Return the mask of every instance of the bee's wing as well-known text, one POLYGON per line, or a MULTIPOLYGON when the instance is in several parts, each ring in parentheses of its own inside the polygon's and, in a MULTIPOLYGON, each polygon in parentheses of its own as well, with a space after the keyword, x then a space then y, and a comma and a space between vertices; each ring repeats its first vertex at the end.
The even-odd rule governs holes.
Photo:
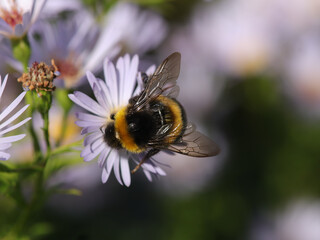
POLYGON ((175 52, 165 59, 160 66, 156 69, 155 73, 151 76, 149 80, 148 80, 144 89, 139 96, 133 106, 134 110, 138 111, 144 107, 148 102, 156 98, 160 95, 163 95, 175 98, 179 95, 179 88, 176 84, 176 81, 179 75, 180 71, 181 53, 175 52))
POLYGON ((197 157, 208 157, 217 155, 220 151, 220 149, 218 145, 209 138, 197 131, 195 131, 195 128, 193 124, 189 123, 185 132, 185 133, 182 138, 178 143, 169 145, 168 149, 174 152, 190 156, 197 157))

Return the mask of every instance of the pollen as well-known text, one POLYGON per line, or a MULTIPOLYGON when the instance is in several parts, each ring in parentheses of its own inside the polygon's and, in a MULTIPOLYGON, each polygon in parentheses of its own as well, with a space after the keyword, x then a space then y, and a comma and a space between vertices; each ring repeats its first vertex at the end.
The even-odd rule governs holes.
POLYGON ((7 10, 3 8, 0 8, 0 17, 8 24, 14 29, 17 24, 21 24, 23 21, 23 14, 21 9, 19 9, 17 5, 15 0, 11 0, 11 9, 7 10))
POLYGON ((24 89, 32 91, 35 90, 41 97, 41 92, 39 91, 43 91, 50 92, 55 90, 55 86, 53 85, 53 81, 58 75, 59 74, 58 69, 53 60, 51 62, 52 66, 47 65, 43 62, 37 63, 39 62, 34 62, 31 68, 29 68, 28 73, 23 73, 23 74, 19 79, 18 77, 18 82, 21 82, 24 89))

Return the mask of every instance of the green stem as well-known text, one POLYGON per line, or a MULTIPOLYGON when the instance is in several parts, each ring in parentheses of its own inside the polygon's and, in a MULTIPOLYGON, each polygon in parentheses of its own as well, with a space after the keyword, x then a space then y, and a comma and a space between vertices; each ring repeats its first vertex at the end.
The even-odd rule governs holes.
POLYGON ((61 130, 60 135, 56 143, 56 145, 57 147, 61 145, 61 143, 65 136, 67 128, 67 123, 69 111, 64 111, 62 119, 62 126, 61 130))
POLYGON ((33 144, 33 146, 35 154, 36 157, 35 158, 37 163, 37 159, 38 160, 41 153, 39 141, 33 126, 33 119, 31 119, 29 125, 29 131, 32 138, 33 144))
POLYGON ((75 142, 73 142, 73 143, 61 146, 55 149, 51 152, 51 156, 53 156, 68 152, 71 152, 72 150, 72 148, 76 147, 81 145, 83 141, 83 139, 80 140, 75 142))
POLYGON ((44 122, 43 131, 47 149, 47 155, 46 159, 47 158, 50 156, 51 150, 49 135, 49 111, 48 111, 43 114, 42 115, 44 122))

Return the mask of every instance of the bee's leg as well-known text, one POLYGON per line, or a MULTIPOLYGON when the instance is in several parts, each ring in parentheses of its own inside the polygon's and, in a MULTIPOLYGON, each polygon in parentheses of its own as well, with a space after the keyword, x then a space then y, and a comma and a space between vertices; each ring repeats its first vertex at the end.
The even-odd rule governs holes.
POLYGON ((132 174, 136 172, 141 166, 144 162, 154 155, 158 153, 161 150, 157 149, 154 148, 154 149, 149 150, 146 155, 142 158, 138 165, 131 171, 132 174))

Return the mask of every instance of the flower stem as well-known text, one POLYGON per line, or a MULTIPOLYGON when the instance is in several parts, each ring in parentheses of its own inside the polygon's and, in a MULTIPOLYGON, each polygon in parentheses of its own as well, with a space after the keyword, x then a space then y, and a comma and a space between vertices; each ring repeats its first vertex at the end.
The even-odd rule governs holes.
POLYGON ((49 135, 49 111, 48 111, 43 114, 42 115, 44 122, 43 131, 47 149, 47 156, 50 156, 51 150, 49 135))
POLYGON ((67 123, 69 112, 70 111, 64 111, 62 118, 62 126, 61 130, 60 135, 56 143, 56 146, 60 146, 65 136, 67 128, 67 123))

